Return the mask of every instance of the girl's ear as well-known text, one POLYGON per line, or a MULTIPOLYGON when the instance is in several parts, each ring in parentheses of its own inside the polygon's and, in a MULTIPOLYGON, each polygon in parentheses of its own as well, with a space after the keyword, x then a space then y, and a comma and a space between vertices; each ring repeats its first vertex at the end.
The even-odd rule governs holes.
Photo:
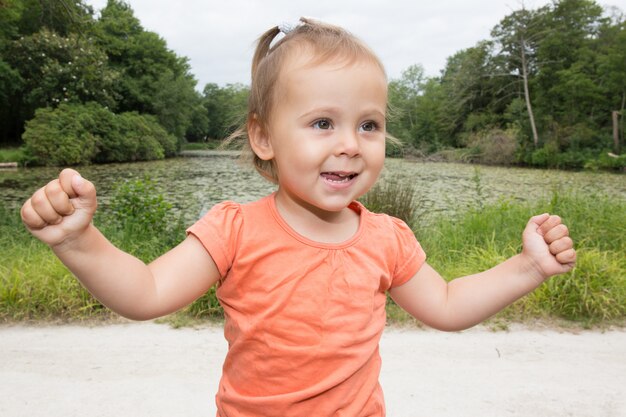
POLYGON ((257 116, 255 114, 248 124, 248 136, 251 147, 253 151, 260 159, 268 161, 274 158, 274 152, 268 134, 259 121, 257 116))

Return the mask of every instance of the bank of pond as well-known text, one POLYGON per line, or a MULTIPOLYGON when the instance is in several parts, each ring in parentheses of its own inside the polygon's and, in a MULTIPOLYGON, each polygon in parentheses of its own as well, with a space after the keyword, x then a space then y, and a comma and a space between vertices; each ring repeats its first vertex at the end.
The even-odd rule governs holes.
MULTIPOLYGON (((561 319, 584 325, 624 324, 626 317, 626 177, 618 174, 489 167, 444 163, 423 163, 389 158, 379 184, 362 200, 370 209, 396 215, 409 223, 428 256, 428 261, 448 279, 486 269, 521 250, 521 232, 530 215, 545 212, 558 213, 568 225, 578 252, 578 264, 572 272, 551 279, 537 290, 498 315, 495 320, 561 319)), ((272 192, 276 188, 251 169, 240 165, 232 156, 218 154, 200 158, 178 158, 149 162, 84 166, 80 172, 98 187, 100 208, 94 221, 114 243, 148 262, 185 238, 185 228, 215 203, 225 200, 252 201, 272 192)), ((87 293, 47 247, 29 235, 19 220, 19 206, 30 194, 58 174, 58 168, 43 167, 0 171, 0 321, 83 320, 113 316, 87 293)), ((177 322, 194 319, 220 318, 222 313, 213 289, 182 312, 168 318, 177 322)), ((388 317, 391 322, 412 323, 411 319, 389 301, 388 317)))

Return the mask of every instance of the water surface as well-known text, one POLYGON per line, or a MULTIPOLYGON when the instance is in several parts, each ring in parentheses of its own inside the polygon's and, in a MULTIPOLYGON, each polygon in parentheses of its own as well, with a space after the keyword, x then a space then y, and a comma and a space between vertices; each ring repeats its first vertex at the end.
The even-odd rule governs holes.
MULTIPOLYGON (((449 163, 416 162, 398 159, 387 159, 382 179, 409 181, 416 185, 418 201, 431 215, 444 214, 479 204, 505 198, 522 201, 531 201, 550 198, 553 191, 566 192, 594 193, 603 192, 626 199, 626 175, 601 172, 571 172, 565 171, 494 167, 449 163)), ((150 178, 157 182, 167 200, 183 213, 186 221, 192 222, 215 203, 225 200, 250 202, 270 193, 276 188, 250 168, 243 166, 231 155, 208 155, 204 157, 183 157, 157 161, 86 166, 78 168, 82 175, 96 184, 101 207, 105 207, 115 184, 126 179, 150 178)), ((0 171, 0 200, 11 206, 18 207, 37 189, 58 175, 59 168, 39 167, 0 171)))

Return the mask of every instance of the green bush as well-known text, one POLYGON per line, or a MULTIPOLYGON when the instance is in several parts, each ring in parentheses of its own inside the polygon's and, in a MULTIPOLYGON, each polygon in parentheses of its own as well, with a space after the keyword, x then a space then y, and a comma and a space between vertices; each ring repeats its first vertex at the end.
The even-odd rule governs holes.
POLYGON ((26 155, 24 147, 15 148, 13 147, 0 149, 0 162, 4 163, 5 162, 16 162, 20 165, 25 165, 28 163, 28 159, 26 155))
POLYGON ((578 149, 574 149, 560 150, 556 142, 552 141, 533 151, 528 149, 519 156, 519 160, 533 166, 544 168, 569 169, 589 169, 596 170, 600 169, 617 170, 623 170, 626 166, 626 156, 623 155, 619 156, 611 154, 608 150, 578 149))
POLYGON ((168 223, 168 217, 172 208, 171 204, 165 201, 163 195, 158 190, 156 183, 147 176, 143 179, 133 180, 128 180, 118 183, 114 187, 114 191, 109 208, 110 222, 125 228, 132 226, 140 230, 146 229, 154 231, 157 235, 166 230, 168 223))
POLYGON ((626 154, 618 155, 613 154, 608 151, 605 151, 600 153, 597 157, 587 160, 584 166, 585 169, 596 170, 602 169, 613 170, 626 171, 626 154))
POLYGON ((92 132, 94 121, 93 108, 76 104, 61 104, 57 109, 43 108, 37 110, 34 118, 27 122, 23 137, 26 152, 35 164, 48 165, 71 165, 88 164, 93 160, 97 153, 98 138, 92 132))
POLYGON ((530 160, 531 165, 544 168, 552 166, 557 154, 558 154, 558 149, 555 144, 549 143, 531 153, 530 160))
POLYGON ((34 119, 28 122, 23 138, 26 144, 26 153, 35 164, 48 165, 76 165, 97 162, 101 163, 160 159, 177 153, 177 140, 160 125, 154 116, 139 114, 135 112, 123 113, 118 115, 95 103, 81 104, 64 104, 55 109, 46 108, 38 110, 34 119))
MULTIPOLYGON (((126 134, 135 137, 139 144, 140 154, 144 155, 157 154, 161 154, 166 157, 173 156, 177 153, 178 142, 175 137, 167 132, 158 122, 155 116, 149 115, 141 115, 135 112, 121 114, 125 122, 126 134)), ((145 159, 154 159, 152 158, 142 158, 145 159)))
POLYGON ((588 160, 593 158, 593 153, 589 150, 567 150, 569 151, 562 152, 557 155, 555 163, 551 167, 559 169, 582 169, 585 165, 588 160))
POLYGON ((509 165, 515 163, 515 156, 517 148, 517 133, 513 130, 490 129, 472 134, 468 140, 468 147, 471 150, 468 156, 470 162, 474 162, 484 164, 509 165))
MULTIPOLYGON (((178 244, 185 236, 185 226, 181 218, 177 218, 170 203, 166 202, 156 183, 147 177, 143 179, 123 181, 117 184, 107 212, 99 217, 99 223, 105 234, 115 245, 141 259, 145 262, 149 262, 178 244)), ((179 315, 200 319, 205 318, 223 318, 223 311, 216 297, 215 288, 211 288, 208 292, 183 310, 179 315)))

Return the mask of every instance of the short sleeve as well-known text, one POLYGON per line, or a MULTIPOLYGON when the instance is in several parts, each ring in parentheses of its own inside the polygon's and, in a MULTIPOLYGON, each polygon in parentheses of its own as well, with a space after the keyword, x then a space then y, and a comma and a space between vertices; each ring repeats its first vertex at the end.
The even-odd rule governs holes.
POLYGON ((411 229, 402 220, 391 217, 396 239, 396 261, 391 288, 399 286, 405 283, 415 275, 426 261, 426 255, 411 229))
POLYGON ((225 201, 214 206, 200 219, 197 222, 187 229, 187 234, 191 234, 198 238, 212 258, 216 265, 222 278, 224 278, 232 266, 234 258, 239 241, 239 237, 243 223, 243 217, 240 204, 229 201, 225 201))

